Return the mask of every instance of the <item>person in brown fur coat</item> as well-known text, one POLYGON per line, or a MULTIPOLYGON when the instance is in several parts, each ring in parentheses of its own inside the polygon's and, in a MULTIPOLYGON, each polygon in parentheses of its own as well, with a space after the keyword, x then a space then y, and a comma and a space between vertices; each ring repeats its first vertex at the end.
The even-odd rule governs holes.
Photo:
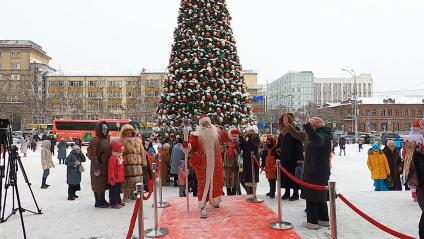
POLYGON ((123 200, 126 201, 130 198, 131 199, 136 199, 133 193, 136 189, 136 184, 142 182, 142 174, 147 180, 148 173, 147 175, 148 166, 146 158, 146 152, 143 146, 142 142, 140 138, 136 137, 136 131, 131 125, 127 124, 121 128, 120 135, 120 139, 124 144, 124 153, 123 151, 124 160, 123 162, 125 170, 125 180, 122 186, 123 194, 123 200))
POLYGON ((159 152, 161 156, 161 162, 160 171, 161 169, 160 175, 162 179, 162 186, 167 186, 169 181, 169 172, 171 156, 170 155, 170 145, 171 144, 165 143, 159 151, 159 152))

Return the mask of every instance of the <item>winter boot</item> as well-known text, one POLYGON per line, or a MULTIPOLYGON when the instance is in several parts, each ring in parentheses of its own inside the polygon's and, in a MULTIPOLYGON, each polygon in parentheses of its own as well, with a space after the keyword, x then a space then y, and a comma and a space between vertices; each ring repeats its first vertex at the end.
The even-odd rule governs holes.
POLYGON ((46 178, 47 177, 42 177, 42 182, 41 189, 46 189, 49 187, 45 184, 46 178))
POLYGON ((103 204, 102 205, 101 199, 99 193, 95 192, 94 191, 95 203, 95 207, 100 208, 106 208, 107 206, 103 204))
POLYGON ((45 186, 49 187, 50 185, 46 183, 47 177, 45 177, 44 184, 45 186))
POLYGON ((299 200, 299 196, 298 191, 297 189, 293 189, 294 191, 293 195, 289 198, 289 201, 294 201, 299 200))
POLYGON ((73 195, 73 191, 70 186, 69 184, 68 186, 68 200, 75 200, 75 197, 73 195))
POLYGON ((284 195, 280 198, 283 200, 286 200, 290 198, 290 190, 288 187, 285 191, 284 195))
POLYGON ((207 207, 203 207, 200 212, 200 218, 205 219, 209 216, 208 215, 206 208, 207 207))

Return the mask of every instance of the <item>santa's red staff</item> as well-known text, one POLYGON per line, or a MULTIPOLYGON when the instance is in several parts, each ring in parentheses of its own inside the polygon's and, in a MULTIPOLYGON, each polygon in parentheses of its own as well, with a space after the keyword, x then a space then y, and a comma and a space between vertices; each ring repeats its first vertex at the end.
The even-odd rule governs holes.
POLYGON ((182 143, 186 153, 191 153, 190 166, 195 170, 198 183, 198 206, 200 210, 200 218, 207 218, 206 202, 218 209, 219 207, 219 203, 223 200, 221 199, 223 192, 223 165, 221 153, 221 148, 222 142, 228 142, 232 141, 240 135, 240 131, 237 129, 233 129, 229 131, 222 130, 211 124, 211 120, 207 115, 200 118, 196 131, 191 134, 188 141, 182 143))

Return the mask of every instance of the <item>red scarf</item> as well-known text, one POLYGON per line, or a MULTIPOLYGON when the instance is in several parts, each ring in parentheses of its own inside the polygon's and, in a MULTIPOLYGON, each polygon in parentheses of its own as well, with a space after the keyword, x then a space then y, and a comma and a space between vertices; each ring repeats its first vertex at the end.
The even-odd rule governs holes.
POLYGON ((227 150, 226 154, 227 152, 227 157, 231 157, 229 158, 233 157, 234 153, 235 144, 233 143, 228 143, 227 146, 227 150))

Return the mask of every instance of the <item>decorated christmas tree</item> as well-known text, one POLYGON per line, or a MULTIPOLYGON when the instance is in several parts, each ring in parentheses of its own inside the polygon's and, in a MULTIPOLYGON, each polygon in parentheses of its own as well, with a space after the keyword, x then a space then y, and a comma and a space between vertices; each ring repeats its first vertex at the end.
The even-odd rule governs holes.
POLYGON ((225 0, 182 0, 179 12, 178 23, 174 33, 174 41, 168 67, 168 73, 163 85, 163 91, 160 97, 157 112, 157 125, 167 132, 177 132, 181 129, 184 119, 190 119, 195 125, 200 115, 208 114, 214 124, 220 125, 226 128, 245 124, 252 119, 251 99, 248 94, 239 58, 237 55, 236 44, 230 24, 231 17, 227 9, 225 0))

